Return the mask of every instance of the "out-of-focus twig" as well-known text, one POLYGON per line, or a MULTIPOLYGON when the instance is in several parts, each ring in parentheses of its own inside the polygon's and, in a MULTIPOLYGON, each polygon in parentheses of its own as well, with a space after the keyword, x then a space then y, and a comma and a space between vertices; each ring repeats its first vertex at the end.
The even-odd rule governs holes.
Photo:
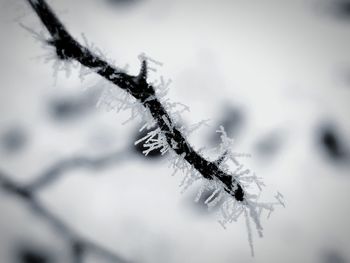
POLYGON ((22 184, 11 179, 11 176, 0 170, 0 188, 8 193, 20 199, 28 205, 36 215, 40 216, 44 220, 58 233, 67 241, 71 248, 71 259, 72 263, 79 263, 84 262, 84 257, 87 252, 92 252, 111 262, 116 262, 125 263, 130 262, 113 252, 94 242, 83 237, 76 232, 56 215, 41 203, 36 194, 36 192, 54 182, 61 176, 63 176, 68 170, 81 167, 86 167, 96 169, 118 162, 125 157, 125 152, 119 152, 95 158, 79 157, 69 159, 59 162, 46 170, 36 179, 32 182, 26 185, 22 184))

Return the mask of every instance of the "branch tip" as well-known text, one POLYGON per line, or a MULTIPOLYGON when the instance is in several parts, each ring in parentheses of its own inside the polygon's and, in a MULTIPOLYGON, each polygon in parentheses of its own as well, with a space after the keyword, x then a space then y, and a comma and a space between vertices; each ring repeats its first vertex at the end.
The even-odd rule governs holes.
POLYGON ((147 77, 147 69, 148 71, 147 64, 147 60, 145 59, 143 59, 141 63, 141 68, 139 73, 137 77, 138 80, 142 80, 146 81, 147 77))

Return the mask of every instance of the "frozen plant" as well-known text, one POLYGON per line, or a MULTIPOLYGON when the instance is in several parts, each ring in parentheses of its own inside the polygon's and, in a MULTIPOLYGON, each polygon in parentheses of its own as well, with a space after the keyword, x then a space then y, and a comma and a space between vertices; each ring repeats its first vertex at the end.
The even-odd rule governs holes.
POLYGON ((180 170, 184 172, 185 176, 181 185, 185 190, 194 182, 199 180, 203 181, 203 186, 196 199, 200 199, 200 194, 207 188, 213 193, 205 202, 209 208, 221 204, 221 218, 219 222, 224 228, 228 222, 236 221, 240 215, 244 215, 248 232, 248 238, 253 254, 251 223, 252 221, 260 237, 262 234, 262 227, 259 219, 263 210, 272 211, 275 204, 284 205, 281 194, 276 195, 277 202, 263 203, 258 201, 260 192, 263 185, 260 179, 239 163, 238 158, 245 155, 232 152, 232 140, 228 138, 223 128, 220 128, 222 142, 217 149, 220 155, 215 161, 204 157, 206 150, 195 150, 187 140, 187 136, 205 122, 189 127, 178 126, 181 112, 188 109, 181 104, 171 102, 165 96, 169 82, 165 82, 163 78, 157 83, 148 81, 148 71, 156 69, 148 67, 149 62, 158 65, 162 64, 142 54, 138 57, 141 59, 141 68, 139 74, 135 76, 130 75, 125 71, 114 66, 112 61, 108 60, 100 50, 88 43, 84 35, 85 47, 73 38, 48 5, 45 0, 27 0, 51 36, 44 41, 55 51, 55 69, 67 69, 69 63, 79 63, 83 69, 81 75, 82 79, 86 74, 94 72, 101 76, 105 80, 106 90, 102 101, 118 111, 127 109, 131 110, 131 119, 139 117, 144 123, 143 128, 152 129, 147 135, 135 143, 144 143, 146 156, 150 151, 159 150, 163 153, 170 152, 171 165, 175 171, 180 170), (232 173, 229 162, 238 167, 232 173))

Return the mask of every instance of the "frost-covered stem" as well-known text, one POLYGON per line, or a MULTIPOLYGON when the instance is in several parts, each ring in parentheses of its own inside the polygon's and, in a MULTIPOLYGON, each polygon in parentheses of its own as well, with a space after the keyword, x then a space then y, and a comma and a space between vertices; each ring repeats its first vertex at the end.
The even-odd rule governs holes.
POLYGON ((161 103, 156 97, 155 90, 153 86, 147 82, 147 63, 143 60, 140 72, 138 76, 132 76, 125 73, 109 64, 76 41, 68 32, 48 5, 45 0, 27 0, 51 35, 51 39, 47 43, 55 47, 57 55, 60 59, 67 60, 75 60, 92 70, 130 94, 149 110, 152 115, 170 147, 179 155, 184 156, 184 159, 207 179, 212 180, 217 179, 223 183, 225 191, 232 195, 238 201, 243 201, 245 196, 242 186, 238 182, 233 176, 223 171, 216 162, 212 162, 207 160, 197 153, 189 144, 170 117, 161 103))

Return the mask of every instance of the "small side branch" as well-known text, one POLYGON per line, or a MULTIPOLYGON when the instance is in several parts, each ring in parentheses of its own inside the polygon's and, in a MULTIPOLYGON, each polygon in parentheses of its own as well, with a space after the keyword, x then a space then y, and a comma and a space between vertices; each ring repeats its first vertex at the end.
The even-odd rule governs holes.
POLYGON ((123 160, 127 159, 128 155, 122 150, 94 158, 86 156, 78 156, 62 160, 52 165, 38 175, 33 181, 26 185, 26 189, 29 191, 37 191, 48 186, 53 183, 61 177, 65 175, 69 171, 81 168, 86 168, 95 169, 104 168, 108 165, 112 164, 116 164, 123 160))
POLYGON ((245 194, 243 189, 239 182, 230 174, 220 169, 218 164, 207 160, 194 150, 187 141, 168 114, 161 102, 155 97, 155 90, 153 86, 147 82, 147 63, 143 60, 139 76, 131 76, 117 69, 93 53, 88 48, 84 47, 72 37, 48 5, 45 0, 27 0, 50 34, 52 38, 47 42, 55 47, 57 55, 60 59, 69 60, 75 60, 84 66, 94 71, 101 76, 119 87, 130 94, 141 103, 144 107, 148 109, 166 139, 169 146, 173 149, 175 153, 181 156, 205 178, 208 180, 217 180, 222 182, 224 189, 238 201, 245 201, 245 194))

